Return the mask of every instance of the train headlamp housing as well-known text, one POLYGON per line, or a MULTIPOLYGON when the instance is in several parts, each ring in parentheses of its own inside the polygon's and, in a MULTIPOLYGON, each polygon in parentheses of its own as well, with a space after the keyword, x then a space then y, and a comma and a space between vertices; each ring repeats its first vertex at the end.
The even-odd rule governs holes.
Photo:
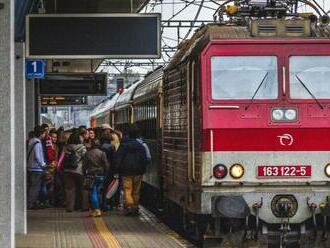
POLYGON ((271 110, 271 113, 272 121, 279 122, 289 122, 296 121, 297 119, 298 114, 297 113, 297 109, 293 108, 275 108, 271 110))
POLYGON ((273 109, 272 112, 272 119, 276 121, 280 121, 283 120, 284 114, 283 110, 279 109, 273 109))
POLYGON ((288 109, 286 110, 284 115, 287 120, 292 121, 296 120, 297 116, 297 112, 296 109, 288 109))
POLYGON ((228 172, 228 170, 226 166, 222 164, 218 164, 213 167, 213 173, 214 177, 218 179, 222 179, 227 176, 228 172))
POLYGON ((230 168, 230 173, 231 177, 233 177, 235 179, 240 179, 244 174, 244 168, 241 164, 235 163, 237 164, 233 164, 230 168))
POLYGON ((329 177, 330 177, 330 163, 329 163, 325 166, 324 171, 326 176, 329 177))

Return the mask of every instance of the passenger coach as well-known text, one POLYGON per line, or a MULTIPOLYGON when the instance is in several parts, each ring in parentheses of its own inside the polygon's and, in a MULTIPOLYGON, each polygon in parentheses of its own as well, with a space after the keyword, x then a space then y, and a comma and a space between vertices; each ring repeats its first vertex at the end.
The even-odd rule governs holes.
POLYGON ((120 94, 114 106, 114 125, 113 125, 116 129, 123 130, 127 129, 130 125, 134 123, 133 102, 133 96, 137 86, 138 86, 141 81, 140 81, 133 83, 131 86, 124 90, 122 94, 120 94))
POLYGON ((114 123, 114 109, 115 103, 116 103, 119 96, 118 92, 117 94, 113 95, 110 99, 106 99, 105 101, 101 103, 95 108, 90 117, 91 122, 90 127, 95 128, 100 126, 104 123, 109 123, 112 127, 114 123))
POLYGON ((162 145, 163 107, 162 89, 163 83, 163 68, 161 67, 148 74, 145 78, 137 87, 133 96, 134 122, 139 126, 142 135, 149 147, 152 157, 152 161, 147 167, 147 172, 143 179, 144 184, 142 202, 150 208, 156 211, 161 207, 162 201, 162 178, 161 149, 162 145))

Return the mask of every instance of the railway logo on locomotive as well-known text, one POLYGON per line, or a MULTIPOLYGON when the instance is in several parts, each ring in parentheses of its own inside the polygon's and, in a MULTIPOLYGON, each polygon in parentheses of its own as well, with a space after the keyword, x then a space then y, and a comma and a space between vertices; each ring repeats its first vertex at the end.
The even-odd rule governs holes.
POLYGON ((288 134, 285 134, 277 136, 279 139, 281 145, 284 146, 290 146, 292 145, 294 140, 292 135, 288 134))

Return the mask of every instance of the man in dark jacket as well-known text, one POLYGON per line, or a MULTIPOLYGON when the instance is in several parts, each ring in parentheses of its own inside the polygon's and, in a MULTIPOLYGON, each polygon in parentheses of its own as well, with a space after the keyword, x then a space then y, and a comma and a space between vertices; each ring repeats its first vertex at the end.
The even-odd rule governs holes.
POLYGON ((147 161, 144 146, 136 140, 138 132, 137 126, 130 128, 128 132, 128 137, 124 137, 122 140, 115 157, 115 164, 119 171, 120 176, 122 177, 122 181, 125 201, 125 205, 126 215, 138 215, 138 208, 140 196, 140 192, 143 174, 145 173, 146 169, 147 161))

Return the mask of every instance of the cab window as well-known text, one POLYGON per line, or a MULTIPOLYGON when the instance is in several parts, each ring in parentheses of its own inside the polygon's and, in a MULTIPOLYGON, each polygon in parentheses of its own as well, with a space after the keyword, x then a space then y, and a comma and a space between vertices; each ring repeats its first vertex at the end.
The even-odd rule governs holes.
POLYGON ((255 93, 254 99, 277 99, 278 95, 278 65, 276 56, 215 56, 211 58, 211 79, 212 99, 217 100, 242 99, 251 99, 255 93))
POLYGON ((330 99, 330 56, 292 56, 289 58, 290 76, 290 97, 294 99, 313 99, 313 95, 319 99, 330 99))

